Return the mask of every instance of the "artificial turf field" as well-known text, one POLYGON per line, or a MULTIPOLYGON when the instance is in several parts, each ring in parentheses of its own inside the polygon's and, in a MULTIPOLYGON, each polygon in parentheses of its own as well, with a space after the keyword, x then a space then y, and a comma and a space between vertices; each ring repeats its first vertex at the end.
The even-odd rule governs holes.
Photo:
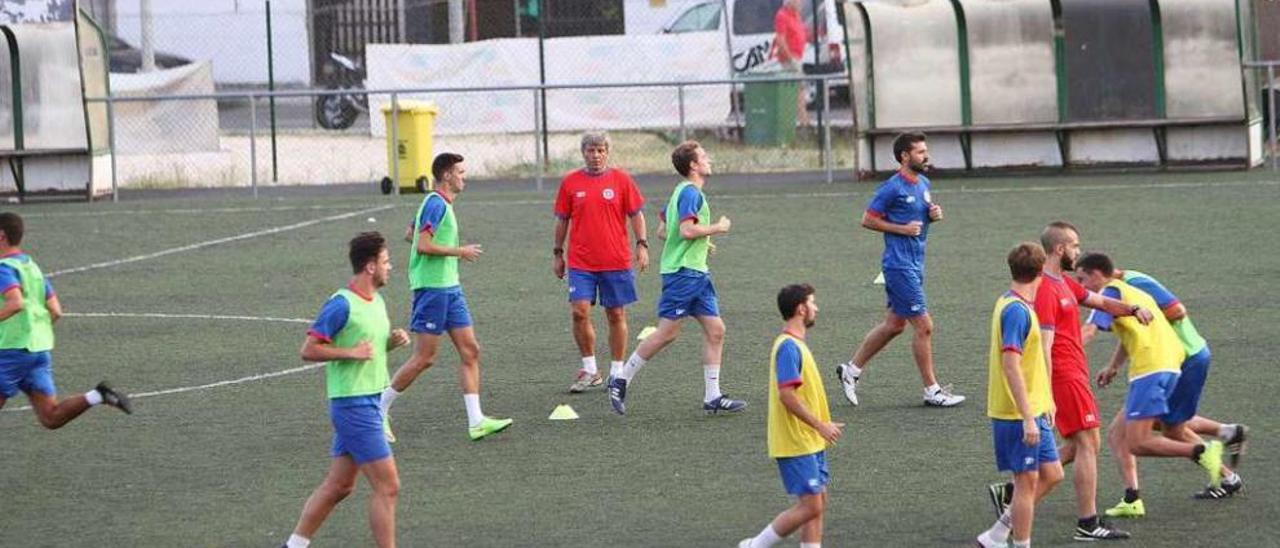
MULTIPOLYGON (((856 226, 874 184, 743 184, 735 177, 714 177, 707 189, 713 213, 733 219, 733 233, 718 238, 711 266, 728 329, 722 386, 752 404, 741 416, 703 416, 699 328, 686 324, 684 337, 648 364, 630 389, 626 418, 610 413, 605 392, 565 393, 577 364, 563 284, 551 275, 551 196, 474 181, 456 203, 464 242, 483 244, 484 256, 460 269, 481 345, 485 413, 517 419, 508 432, 480 442, 468 441, 452 348, 394 405, 395 453, 402 480, 397 536, 404 546, 729 546, 755 533, 789 503, 764 448, 768 351, 780 324, 773 296, 787 282, 814 284, 821 312, 808 341, 824 372, 834 419, 847 423, 844 438, 828 454, 833 479, 825 528, 827 546, 961 546, 993 521, 984 486, 996 480, 985 408, 988 323, 994 298, 1007 288, 1006 250, 1053 219, 1067 219, 1080 226, 1084 248, 1109 251, 1120 265, 1152 273, 1177 293, 1212 346, 1215 364, 1200 408, 1207 416, 1249 424, 1252 438, 1241 468, 1247 495, 1223 501, 1193 501, 1205 476, 1186 459, 1141 460, 1146 519, 1117 523, 1135 535, 1129 546, 1275 546, 1280 535, 1275 374, 1280 342, 1274 316, 1280 308, 1280 249, 1270 232, 1280 193, 1274 171, 935 180, 934 195, 947 217, 930 231, 927 285, 939 378, 970 398, 956 409, 925 408, 905 335, 874 360, 860 389, 861 407, 847 406, 831 371, 883 315, 883 289, 870 283, 879 269, 881 237, 856 226), (546 416, 559 402, 572 404, 582 419, 555 423, 546 416)), ((406 245, 398 241, 421 196, 383 197, 369 193, 317 196, 298 191, 255 200, 232 194, 196 197, 178 193, 112 203, 9 206, 27 217, 26 248, 49 273, 68 315, 57 327, 56 380, 64 396, 87 389, 104 377, 128 392, 163 392, 136 400, 133 417, 102 407, 54 433, 39 428, 21 396, 9 401, 0 421, 0 544, 28 546, 277 546, 289 535, 305 499, 326 473, 330 435, 321 369, 293 372, 308 321, 348 275, 345 242, 358 231, 377 229, 393 237, 393 283, 384 290, 394 325, 407 322, 406 245), (239 316, 264 319, 91 316, 110 313, 239 316), (277 372, 286 374, 231 384, 207 385, 277 372)), ((316 535, 315 546, 370 546, 363 483, 316 535)), ((1036 512, 1035 545, 1070 546, 1075 507, 1069 478, 1036 512)), ((632 334, 652 322, 661 280, 653 269, 639 277, 641 301, 631 309, 632 334)), ((1106 449, 1100 462, 1099 507, 1118 501, 1123 488, 1106 449)), ((651 230, 675 180, 644 186, 651 230)), ((1105 416, 1119 408, 1125 387, 1121 383, 1097 392, 1105 416)), ((1096 371, 1115 340, 1105 333, 1089 350, 1096 371)), ((607 365, 602 317, 597 317, 599 360, 607 365)))

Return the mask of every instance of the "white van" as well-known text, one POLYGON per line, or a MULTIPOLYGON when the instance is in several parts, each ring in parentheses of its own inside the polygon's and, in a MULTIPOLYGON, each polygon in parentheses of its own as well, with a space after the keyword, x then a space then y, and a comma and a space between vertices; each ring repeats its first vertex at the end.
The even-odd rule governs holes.
MULTIPOLYGON (((780 70, 778 62, 768 57, 774 38, 774 18, 784 0, 687 0, 662 28, 661 33, 721 31, 727 23, 730 30, 729 39, 734 76, 780 70)), ((803 0, 802 5, 802 18, 812 34, 814 19, 814 6, 817 5, 817 36, 818 50, 815 56, 813 40, 807 42, 804 52, 803 63, 806 74, 845 73, 845 34, 837 13, 840 1, 834 0, 803 0)))

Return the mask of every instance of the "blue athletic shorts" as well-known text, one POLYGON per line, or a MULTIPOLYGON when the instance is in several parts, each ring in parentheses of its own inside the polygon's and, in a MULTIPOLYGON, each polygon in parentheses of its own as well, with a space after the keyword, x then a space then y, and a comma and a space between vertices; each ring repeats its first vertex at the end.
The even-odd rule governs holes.
POLYGON ((331 457, 335 458, 349 454, 358 466, 392 456, 392 451, 383 431, 383 421, 380 405, 380 395, 375 395, 334 398, 330 399, 330 415, 334 430, 331 457))
POLYGON ((428 288, 413 290, 413 310, 410 321, 410 332, 438 335, 453 329, 472 326, 472 319, 468 309, 465 297, 459 285, 448 288, 428 288))
POLYGON ((678 319, 689 316, 719 317, 718 297, 709 273, 683 268, 676 272, 662 275, 662 291, 657 308, 657 316, 666 319, 678 319))
POLYGON ((594 306, 597 302, 605 308, 620 308, 638 301, 637 296, 634 273, 631 269, 595 272, 570 269, 567 276, 569 296, 569 302, 588 300, 594 306))
POLYGON ((1058 461, 1059 457, 1053 433, 1046 416, 1040 416, 1035 420, 1040 432, 1040 443, 1036 446, 1028 446, 1023 443, 1023 426, 1021 420, 1012 420, 992 419, 994 452, 998 471, 1003 472, 1021 473, 1038 469, 1040 465, 1058 461))
POLYGON ((1209 349, 1206 345, 1201 351, 1185 360, 1181 367, 1181 371, 1168 402, 1169 411, 1160 419, 1163 424, 1174 425, 1185 422, 1197 414, 1198 403, 1210 369, 1211 355, 1209 349))
POLYGON ((0 397, 7 400, 21 393, 38 393, 49 396, 56 396, 56 390, 53 378, 50 352, 29 352, 25 350, 7 349, 0 351, 0 397))
POLYGON ((1125 416, 1127 420, 1137 420, 1149 418, 1160 418, 1170 412, 1169 401, 1179 377, 1179 373, 1166 371, 1149 374, 1130 381, 1125 404, 1125 416))
POLYGON ((777 459, 780 475, 786 493, 793 496, 802 496, 823 493, 829 483, 829 472, 825 457, 825 450, 813 454, 782 458, 777 459))
POLYGON ((924 272, 916 270, 887 269, 883 271, 887 296, 887 305, 896 315, 906 318, 918 316, 927 312, 926 296, 924 290, 924 272))

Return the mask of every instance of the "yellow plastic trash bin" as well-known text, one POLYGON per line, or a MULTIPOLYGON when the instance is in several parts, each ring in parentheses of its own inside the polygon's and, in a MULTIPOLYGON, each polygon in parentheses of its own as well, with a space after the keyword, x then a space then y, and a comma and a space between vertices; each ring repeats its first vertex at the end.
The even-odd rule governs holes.
POLYGON ((433 103, 424 101, 397 100, 398 118, 396 122, 396 135, 392 131, 392 107, 390 103, 383 106, 387 144, 388 175, 381 180, 381 192, 389 195, 393 190, 393 177, 396 173, 395 167, 398 163, 398 184, 401 192, 427 192, 433 189, 434 182, 431 173, 434 120, 440 109, 433 103))

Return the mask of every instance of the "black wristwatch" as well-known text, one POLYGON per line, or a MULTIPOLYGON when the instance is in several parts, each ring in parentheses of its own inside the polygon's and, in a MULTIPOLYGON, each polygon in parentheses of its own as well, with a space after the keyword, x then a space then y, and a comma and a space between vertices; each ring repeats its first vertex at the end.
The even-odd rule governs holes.
POLYGON ((553 256, 554 256, 558 257, 563 255, 565 250, 561 247, 556 247, 554 248, 553 249, 553 256))
POLYGON ((639 247, 643 247, 647 249, 650 248, 648 244, 647 239, 641 238, 636 240, 636 246, 639 247))
POLYGON ((1130 310, 1130 315, 1132 316, 1136 316, 1138 312, 1139 312, 1143 309, 1139 306, 1134 304, 1130 310))

